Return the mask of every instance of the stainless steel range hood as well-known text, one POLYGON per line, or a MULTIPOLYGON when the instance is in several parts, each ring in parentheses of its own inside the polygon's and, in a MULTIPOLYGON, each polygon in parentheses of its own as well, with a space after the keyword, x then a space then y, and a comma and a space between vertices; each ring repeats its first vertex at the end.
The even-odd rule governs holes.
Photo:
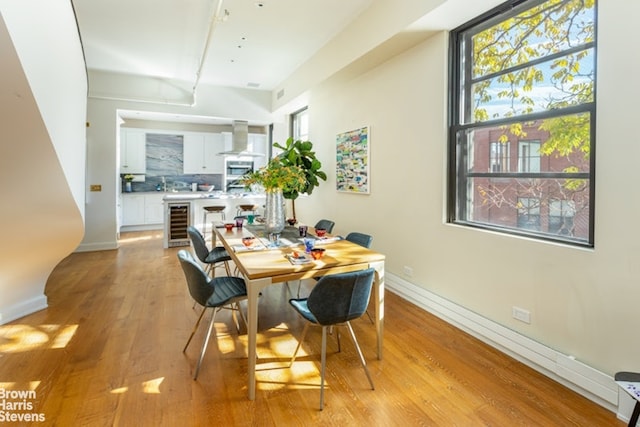
POLYGON ((260 157, 264 157, 264 154, 252 152, 248 150, 248 121, 235 120, 232 124, 233 128, 232 133, 232 149, 229 151, 225 151, 218 153, 218 155, 227 156, 237 156, 260 157))

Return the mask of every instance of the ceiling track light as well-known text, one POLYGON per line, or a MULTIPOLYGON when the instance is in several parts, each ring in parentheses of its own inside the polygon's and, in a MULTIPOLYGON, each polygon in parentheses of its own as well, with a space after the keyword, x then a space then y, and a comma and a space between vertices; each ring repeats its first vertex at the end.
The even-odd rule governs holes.
POLYGON ((230 15, 230 12, 227 10, 229 9, 224 9, 224 10, 221 14, 216 16, 216 18, 215 18, 217 22, 226 22, 228 19, 230 15))

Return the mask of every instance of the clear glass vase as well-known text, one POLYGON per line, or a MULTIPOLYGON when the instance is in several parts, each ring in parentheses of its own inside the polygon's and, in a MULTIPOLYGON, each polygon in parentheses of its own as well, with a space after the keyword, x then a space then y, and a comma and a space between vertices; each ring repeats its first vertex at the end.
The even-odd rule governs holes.
POLYGON ((281 189, 266 190, 265 221, 265 231, 269 234, 276 234, 281 233, 285 226, 285 200, 281 189))

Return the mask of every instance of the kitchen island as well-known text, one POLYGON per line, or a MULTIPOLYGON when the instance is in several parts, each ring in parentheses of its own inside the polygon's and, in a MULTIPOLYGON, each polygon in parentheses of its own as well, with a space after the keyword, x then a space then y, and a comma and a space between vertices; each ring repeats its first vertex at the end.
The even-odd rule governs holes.
MULTIPOLYGON (((183 246, 189 246, 189 241, 186 232, 186 226, 193 225, 202 231, 205 231, 204 216, 204 207, 209 206, 224 206, 224 210, 227 220, 231 220, 235 217, 238 206, 249 204, 257 205, 262 209, 265 203, 265 195, 256 193, 233 193, 211 192, 181 192, 177 193, 166 193, 163 198, 164 208, 164 247, 183 246)), ((216 223, 221 219, 215 219, 216 223)))

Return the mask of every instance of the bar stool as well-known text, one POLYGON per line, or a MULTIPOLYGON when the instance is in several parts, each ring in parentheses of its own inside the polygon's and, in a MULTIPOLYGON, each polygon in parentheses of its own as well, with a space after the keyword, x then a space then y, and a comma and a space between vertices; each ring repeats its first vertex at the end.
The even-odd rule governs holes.
POLYGON ((203 235, 206 236, 207 224, 207 214, 220 214, 222 222, 226 220, 225 213, 226 206, 222 205, 215 205, 213 206, 205 206, 203 209, 203 235))
POLYGON ((255 204, 239 204, 241 205, 237 205, 236 217, 245 217, 245 215, 252 214, 257 216, 258 212, 259 206, 255 204))

